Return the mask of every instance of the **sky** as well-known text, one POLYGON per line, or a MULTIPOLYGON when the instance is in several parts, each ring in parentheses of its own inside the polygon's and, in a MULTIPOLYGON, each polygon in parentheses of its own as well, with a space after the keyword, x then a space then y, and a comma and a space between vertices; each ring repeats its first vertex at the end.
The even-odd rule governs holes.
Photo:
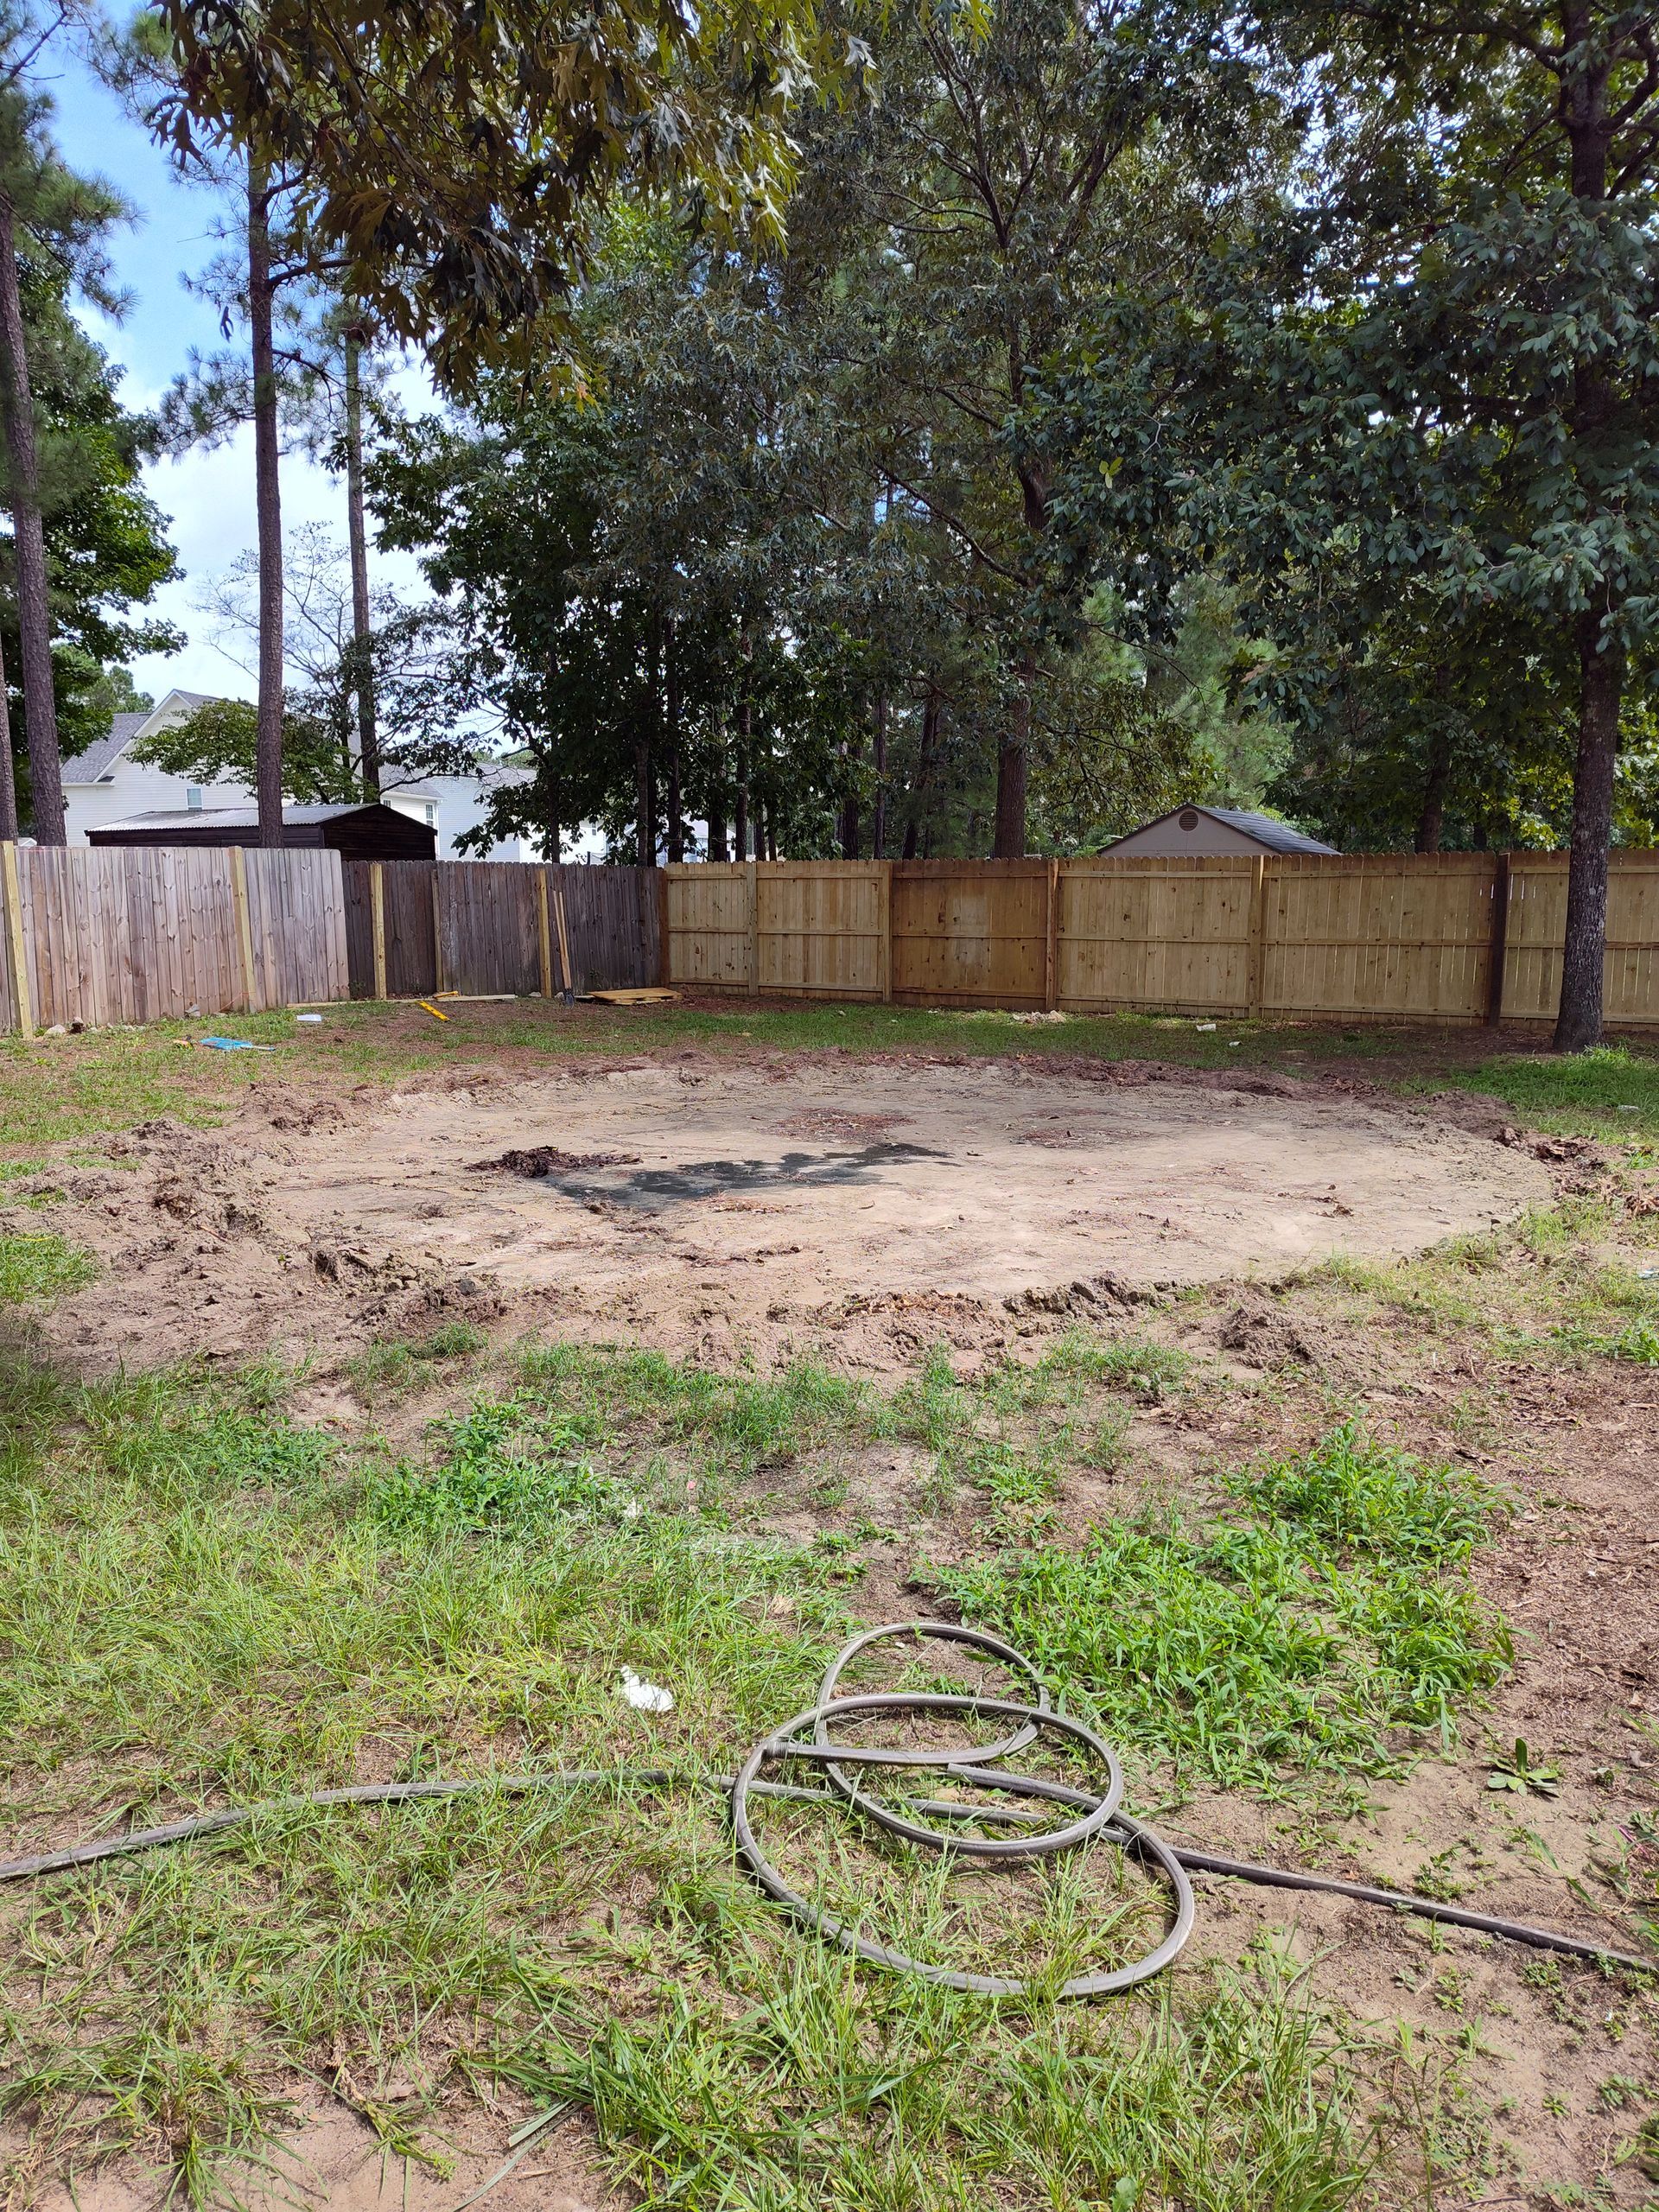
MULTIPOLYGON (((111 241, 118 280, 134 296, 126 316, 117 324, 81 303, 79 312, 91 334, 126 372, 119 388, 124 404, 140 410, 151 407, 188 364, 192 347, 206 354, 224 347, 214 310, 185 287, 216 252, 214 196, 181 181, 170 162, 77 57, 63 49, 48 60, 37 79, 55 99, 54 136, 71 167, 111 183, 137 211, 137 223, 111 241)), ((173 686, 251 699, 255 687, 242 640, 219 627, 196 602, 204 582, 223 571, 255 541, 251 430, 245 427, 226 447, 157 460, 146 468, 146 488, 166 517, 182 575, 157 593, 153 609, 188 634, 188 645, 176 655, 142 657, 131 664, 135 683, 157 698, 173 686)), ((345 540, 344 482, 299 452, 283 456, 282 486, 284 530, 321 522, 345 540)), ((418 580, 409 556, 395 556, 373 565, 373 581, 409 587, 418 580)))

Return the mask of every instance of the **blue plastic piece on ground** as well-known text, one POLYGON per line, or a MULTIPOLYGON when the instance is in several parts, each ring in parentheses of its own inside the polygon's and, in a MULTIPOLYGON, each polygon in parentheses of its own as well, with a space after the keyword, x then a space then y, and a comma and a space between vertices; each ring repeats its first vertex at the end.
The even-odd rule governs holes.
POLYGON ((213 1049, 229 1052, 244 1050, 260 1051, 275 1051, 274 1046, 256 1044, 247 1040, 207 1036, 197 1040, 200 1045, 213 1049))

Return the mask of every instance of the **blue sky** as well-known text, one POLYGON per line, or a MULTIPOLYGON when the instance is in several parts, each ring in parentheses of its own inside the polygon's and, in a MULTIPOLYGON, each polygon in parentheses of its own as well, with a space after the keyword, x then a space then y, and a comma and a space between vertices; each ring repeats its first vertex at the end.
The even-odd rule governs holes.
MULTIPOLYGON (((187 291, 184 278, 200 270, 216 250, 214 197, 180 181, 169 161, 76 56, 60 48, 40 73, 56 101, 55 137, 71 166, 111 182, 137 210, 137 222, 113 241, 112 256, 120 282, 134 296, 126 318, 117 325, 83 309, 90 332, 126 372, 120 392, 130 408, 151 406, 188 363, 191 347, 209 353, 223 344, 212 308, 187 291)), ((179 655, 134 662, 135 681, 157 696, 171 685, 251 698, 254 682, 219 645, 242 649, 233 638, 216 642, 215 625, 195 602, 200 586, 255 542, 251 431, 245 429, 226 448, 158 461, 148 471, 148 490, 167 516, 183 575, 157 594, 156 608, 186 632, 190 643, 179 655)), ((345 535, 344 485, 299 453, 283 458, 284 529, 315 520, 345 535)), ((413 564, 401 558, 380 563, 377 580, 411 584, 413 564)))

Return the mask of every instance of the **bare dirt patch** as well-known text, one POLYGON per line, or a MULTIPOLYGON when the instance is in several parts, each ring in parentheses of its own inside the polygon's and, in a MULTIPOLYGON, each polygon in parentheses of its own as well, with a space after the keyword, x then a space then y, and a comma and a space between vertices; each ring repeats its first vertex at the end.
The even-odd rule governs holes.
POLYGON ((154 1123, 114 1146, 118 1171, 77 1178, 54 1209, 55 1223, 105 1263, 99 1281, 56 1309, 49 1332, 90 1365, 333 1347, 462 1314, 601 1338, 623 1336, 710 1361, 785 1358, 833 1334, 841 1357, 885 1366, 911 1349, 910 1304, 944 1300, 998 1338, 1013 1313, 1099 1310, 1198 1282, 1282 1274, 1335 1253, 1391 1257, 1508 1218, 1550 1196, 1549 1172, 1524 1149, 1376 1098, 1286 1081, 1202 1084, 1140 1071, 1133 1084, 1026 1062, 736 1064, 683 1056, 507 1080, 478 1071, 385 1097, 347 1093, 327 1112, 252 1101, 234 1125, 213 1135, 154 1123), (492 1158, 518 1173, 471 1173, 492 1158))

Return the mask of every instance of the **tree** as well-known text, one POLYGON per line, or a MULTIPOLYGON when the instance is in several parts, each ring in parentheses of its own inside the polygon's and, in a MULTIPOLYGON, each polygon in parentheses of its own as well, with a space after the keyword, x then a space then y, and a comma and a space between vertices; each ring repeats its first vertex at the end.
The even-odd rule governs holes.
MULTIPOLYGON (((103 241, 127 209, 107 188, 76 175, 64 165, 49 139, 50 102, 31 87, 29 78, 48 40, 67 20, 67 10, 57 9, 40 18, 10 4, 0 14, 0 414, 3 414, 7 462, 5 492, 12 518, 16 607, 35 834, 41 843, 63 844, 65 830, 54 668, 45 512, 52 487, 44 482, 25 299, 36 264, 45 262, 113 313, 119 308, 109 283, 103 241)), ((15 836, 16 811, 8 732, 0 808, 15 836)))

